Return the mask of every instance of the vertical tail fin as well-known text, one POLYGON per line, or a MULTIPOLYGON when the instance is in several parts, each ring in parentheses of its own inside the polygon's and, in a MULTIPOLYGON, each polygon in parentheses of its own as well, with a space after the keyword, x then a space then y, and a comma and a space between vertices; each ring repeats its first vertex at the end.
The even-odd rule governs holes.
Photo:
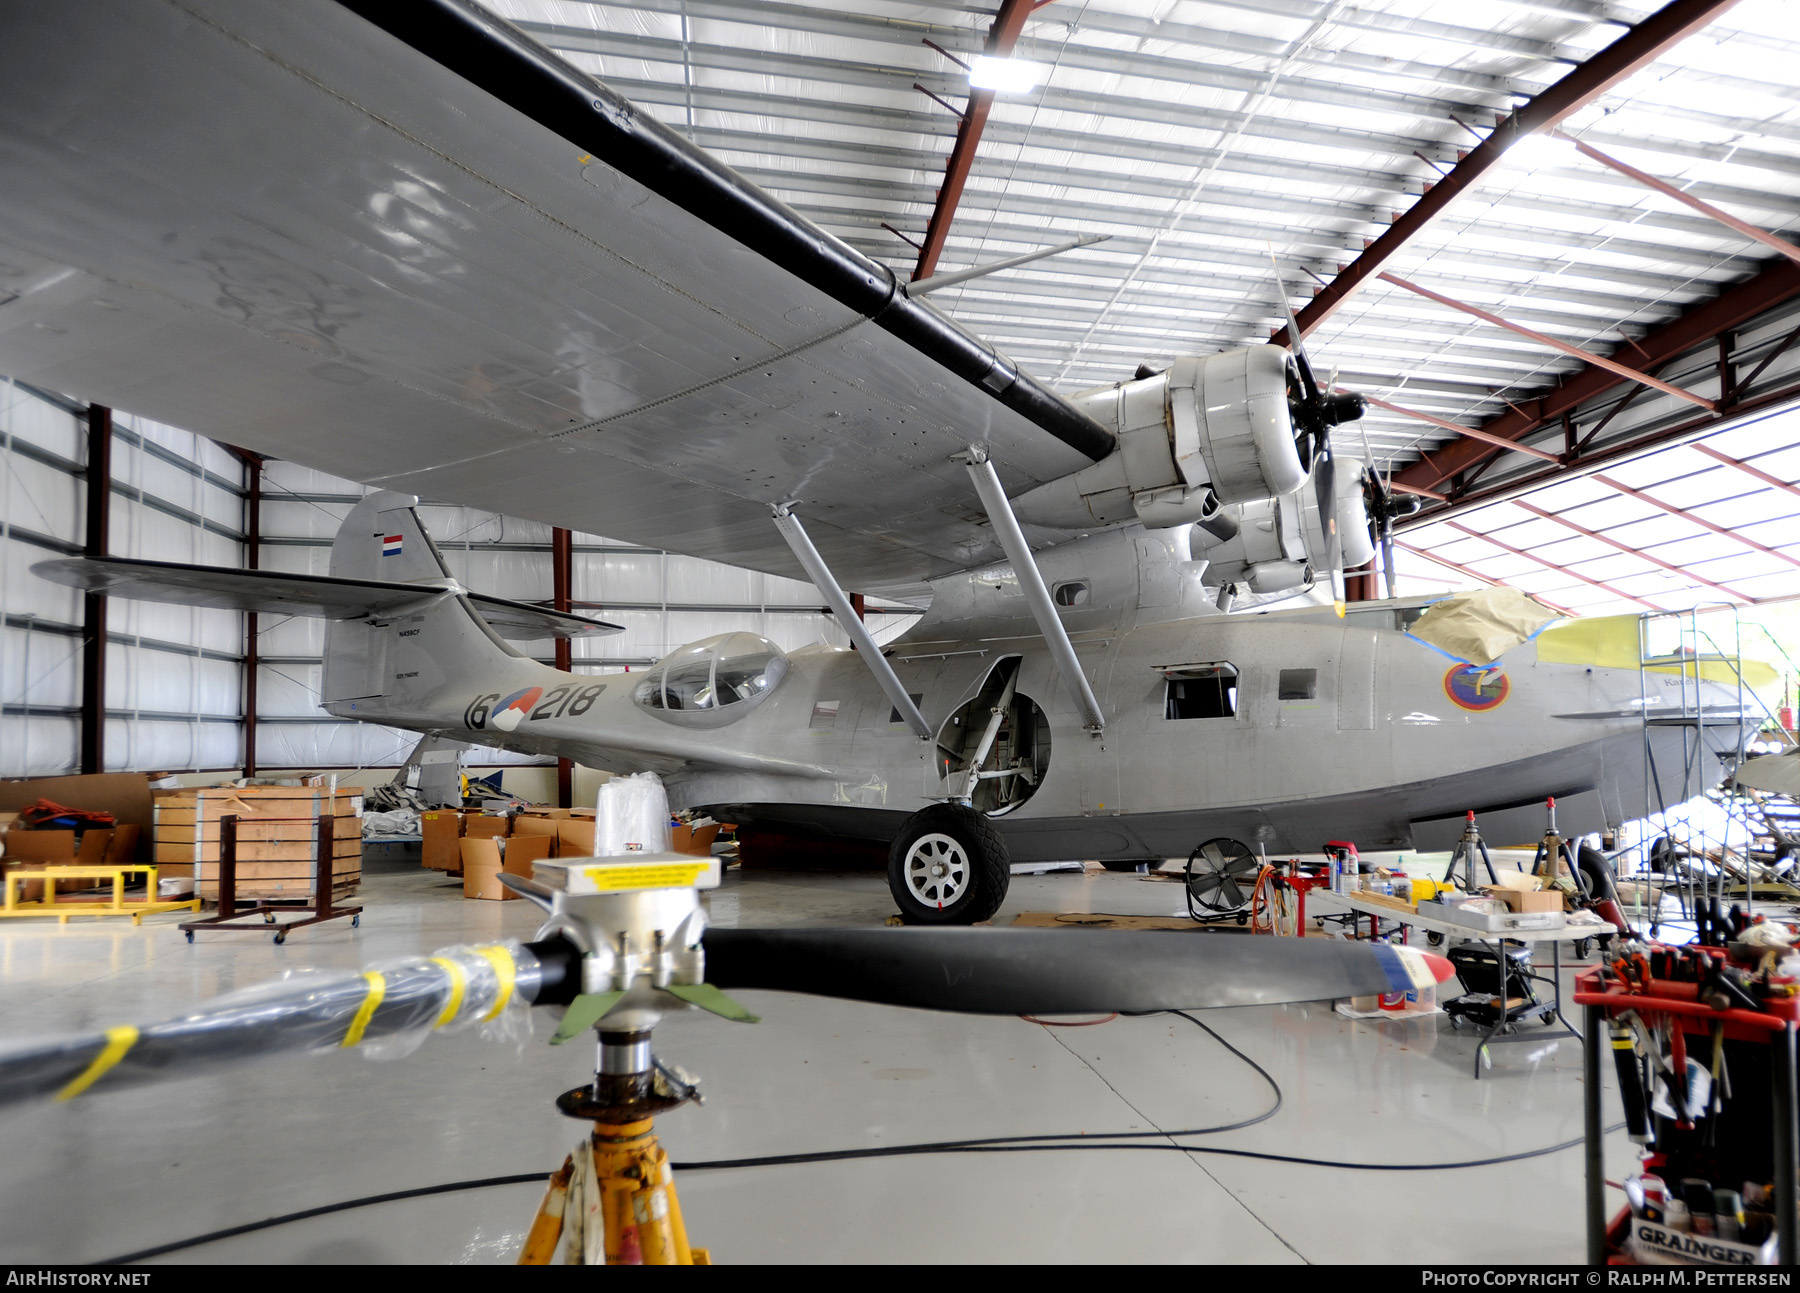
MULTIPOLYGON (((329 707, 338 701, 359 712, 408 708, 407 701, 429 693, 449 679, 501 661, 520 659, 460 597, 448 597, 428 610, 387 621, 335 621, 327 624, 321 702, 329 707)), ((417 497, 383 490, 367 496, 348 513, 333 542, 329 571, 333 577, 403 582, 434 583, 453 579, 444 560, 416 513, 417 497)))

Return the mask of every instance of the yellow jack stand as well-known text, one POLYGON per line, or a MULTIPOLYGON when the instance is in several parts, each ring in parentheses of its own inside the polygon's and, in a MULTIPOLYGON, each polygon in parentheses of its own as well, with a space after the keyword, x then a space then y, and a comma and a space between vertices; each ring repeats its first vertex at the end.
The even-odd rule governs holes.
POLYGON ((593 1264, 624 1265, 710 1265, 707 1249, 690 1247, 668 1159, 655 1138, 651 1119, 625 1124, 595 1123, 591 1133, 553 1176, 520 1255, 519 1265, 546 1265, 552 1263, 559 1241, 567 1234, 566 1264, 593 1264))
POLYGON ((668 1159, 654 1136, 652 1115, 700 1098, 694 1084, 651 1057, 649 1028, 601 1032, 595 1084, 564 1093, 556 1103, 563 1114, 592 1122, 592 1129, 553 1176, 522 1248, 518 1265, 547 1265, 553 1263, 559 1243, 564 1242, 564 1264, 653 1265, 711 1265, 708 1250, 690 1247, 668 1159))

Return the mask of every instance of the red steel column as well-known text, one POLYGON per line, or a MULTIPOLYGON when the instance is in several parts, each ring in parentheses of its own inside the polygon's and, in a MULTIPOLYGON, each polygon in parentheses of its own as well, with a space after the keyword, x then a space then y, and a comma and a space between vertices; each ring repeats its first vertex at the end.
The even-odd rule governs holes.
MULTIPOLYGON (((994 98, 994 91, 972 89, 965 109, 912 276, 914 281, 930 277, 935 269, 972 167, 994 98)), ((1041 4, 1036 0, 1004 0, 991 28, 984 49, 985 56, 1004 57, 1010 54, 1030 13, 1041 4)))
MULTIPOLYGON (((84 597, 84 624, 79 761, 82 774, 95 774, 105 772, 105 669, 107 649, 107 597, 88 593, 84 597)), ((94 557, 107 556, 109 545, 111 482, 112 409, 90 404, 87 421, 86 512, 85 556, 94 557)))
MULTIPOLYGON (((566 613, 572 610, 572 536, 570 530, 556 526, 552 533, 553 605, 555 610, 566 613)), ((557 764, 558 806, 564 808, 573 807, 573 762, 565 757, 559 757, 557 764)), ((558 669, 569 672, 572 668, 572 646, 569 637, 559 637, 554 640, 555 664, 558 669)))
MULTIPOLYGON (((259 620, 256 612, 247 612, 245 619, 245 643, 243 670, 242 725, 244 746, 243 773, 248 779, 257 776, 257 733, 259 654, 259 620)), ((245 452, 242 456, 246 479, 245 520, 245 568, 252 570, 260 569, 260 506, 262 499, 263 458, 245 452)))

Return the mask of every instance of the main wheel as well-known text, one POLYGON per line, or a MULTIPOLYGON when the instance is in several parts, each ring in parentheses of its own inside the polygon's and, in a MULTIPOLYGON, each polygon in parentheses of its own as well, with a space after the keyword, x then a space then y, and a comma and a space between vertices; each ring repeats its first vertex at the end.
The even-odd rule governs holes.
POLYGON ((1220 837, 1202 842, 1189 856, 1184 873, 1190 909, 1199 908, 1214 914, 1229 914, 1240 910, 1250 902, 1260 866, 1258 859, 1245 844, 1232 839, 1220 837))
POLYGON ((935 804, 909 816, 889 849, 888 884, 905 922, 915 924, 972 924, 990 918, 1003 902, 1010 880, 1010 859, 1004 841, 988 819, 975 809, 960 804, 935 804))

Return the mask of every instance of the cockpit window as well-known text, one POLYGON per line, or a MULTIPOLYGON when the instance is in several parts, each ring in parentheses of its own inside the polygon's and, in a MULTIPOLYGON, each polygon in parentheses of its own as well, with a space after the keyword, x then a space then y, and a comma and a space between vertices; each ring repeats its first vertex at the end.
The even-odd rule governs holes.
POLYGON ((634 690, 635 704, 668 721, 697 726, 721 726, 746 713, 777 687, 788 669, 788 659, 779 646, 758 635, 740 632, 716 636, 681 648, 659 662, 634 690))

